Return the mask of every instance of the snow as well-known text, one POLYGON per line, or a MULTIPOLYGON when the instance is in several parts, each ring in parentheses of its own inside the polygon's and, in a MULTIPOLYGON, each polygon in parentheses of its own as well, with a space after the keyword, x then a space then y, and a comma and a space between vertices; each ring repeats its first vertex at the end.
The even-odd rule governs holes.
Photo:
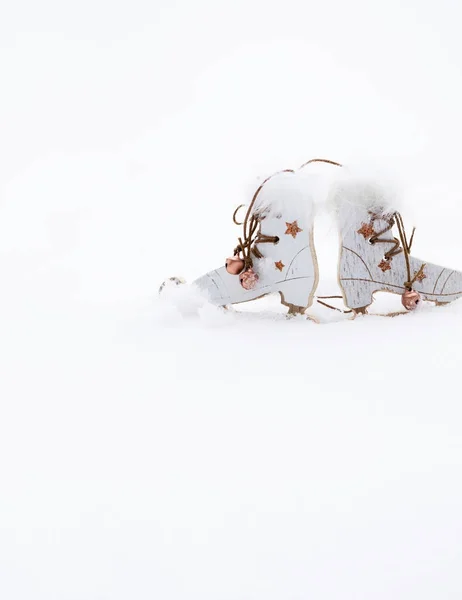
MULTIPOLYGON (((10 600, 238 600, 320 599, 325 600, 459 600, 461 596, 462 450, 460 391, 462 303, 439 308, 428 304, 414 313, 389 319, 377 315, 355 318, 317 305, 309 312, 319 320, 289 319, 275 297, 223 311, 208 305, 188 283, 223 263, 242 232, 230 219, 236 206, 248 202, 263 179, 281 168, 296 168, 314 156, 328 158, 396 182, 406 206, 401 210, 407 226, 417 225, 413 253, 432 262, 462 270, 460 151, 461 52, 453 3, 389 2, 383 9, 362 0, 340 3, 238 1, 229 5, 207 2, 83 1, 76 5, 21 0, 3 7, 0 23, 0 165, 0 597, 10 600), (159 285, 173 275, 188 281, 158 297, 159 285)), ((338 239, 330 214, 318 216, 315 240, 321 272, 318 295, 336 294, 338 239)), ((321 207, 336 167, 318 165, 317 202, 321 207)), ((399 297, 381 294, 374 305, 375 314, 400 308, 399 297)))

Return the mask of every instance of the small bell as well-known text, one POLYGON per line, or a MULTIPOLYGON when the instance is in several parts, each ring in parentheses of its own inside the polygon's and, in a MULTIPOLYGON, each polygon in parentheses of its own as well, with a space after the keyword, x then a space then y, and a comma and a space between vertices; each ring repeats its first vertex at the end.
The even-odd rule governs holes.
POLYGON ((410 311, 415 310, 421 301, 421 297, 419 293, 413 290, 406 290, 402 296, 401 301, 406 310, 410 311))
POLYGON ((248 268, 247 270, 240 274, 240 282, 243 288, 247 290, 253 289, 257 283, 258 279, 258 275, 254 272, 252 268, 248 268))
POLYGON ((237 275, 243 271, 244 267, 244 262, 238 255, 232 256, 234 257, 227 258, 225 264, 227 272, 233 275, 237 275))

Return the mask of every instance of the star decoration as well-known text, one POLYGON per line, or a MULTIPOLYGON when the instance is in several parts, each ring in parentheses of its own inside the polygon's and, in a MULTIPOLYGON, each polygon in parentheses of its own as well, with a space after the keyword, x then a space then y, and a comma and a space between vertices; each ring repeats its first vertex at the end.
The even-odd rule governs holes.
POLYGON ((280 271, 282 271, 285 266, 282 262, 283 261, 277 261, 279 262, 275 262, 275 267, 280 271))
POLYGON ((392 269, 391 268, 390 262, 384 259, 379 263, 378 267, 384 272, 385 272, 392 269))
POLYGON ((362 223, 362 224, 361 228, 356 232, 364 236, 365 239, 367 239, 371 237, 371 236, 375 234, 374 228, 373 228, 372 224, 362 223))
POLYGON ((287 229, 284 234, 292 235, 293 238, 295 238, 297 234, 303 230, 298 227, 298 224, 296 220, 292 223, 290 223, 286 222, 287 229))
POLYGON ((415 275, 415 280, 420 282, 421 283, 427 276, 425 275, 423 265, 415 275))

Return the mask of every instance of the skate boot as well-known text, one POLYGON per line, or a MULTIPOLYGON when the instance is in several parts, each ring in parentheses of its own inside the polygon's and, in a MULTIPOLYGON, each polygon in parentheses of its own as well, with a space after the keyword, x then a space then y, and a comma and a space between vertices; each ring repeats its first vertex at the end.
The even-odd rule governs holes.
POLYGON ((318 280, 318 266, 313 241, 313 200, 301 187, 292 169, 277 173, 265 180, 255 193, 241 224, 236 221, 237 208, 233 216, 235 224, 243 226, 243 232, 231 257, 226 260, 224 265, 207 273, 193 282, 208 298, 211 303, 221 306, 243 303, 274 293, 280 293, 281 302, 289 308, 289 314, 302 314, 312 303, 318 280))
POLYGON ((462 272, 432 264, 413 257, 410 253, 415 229, 408 239, 401 215, 384 201, 384 195, 374 186, 344 186, 336 194, 334 201, 340 232, 339 283, 341 287, 345 304, 356 313, 366 313, 373 300, 374 292, 385 291, 400 295, 403 306, 408 310, 414 310, 423 299, 439 305, 446 304, 462 297, 462 272))

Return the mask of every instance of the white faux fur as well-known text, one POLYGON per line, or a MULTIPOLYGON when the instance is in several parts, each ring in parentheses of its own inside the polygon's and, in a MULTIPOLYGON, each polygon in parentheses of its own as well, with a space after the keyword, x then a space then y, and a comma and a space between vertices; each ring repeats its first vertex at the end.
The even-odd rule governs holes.
POLYGON ((362 172, 343 169, 339 176, 332 186, 326 204, 326 209, 335 216, 345 207, 358 208, 371 210, 386 215, 401 209, 402 199, 397 181, 382 173, 362 172))
POLYGON ((326 212, 337 219, 341 211, 343 224, 350 206, 352 218, 358 207, 384 214, 390 214, 400 209, 402 196, 397 180, 382 171, 372 169, 339 167, 322 164, 324 168, 321 173, 316 172, 316 162, 294 172, 285 172, 277 173, 266 182, 258 195, 252 211, 255 215, 276 216, 281 213, 289 219, 306 218, 311 223, 317 214, 326 212))
POLYGON ((297 172, 293 173, 289 172, 276 174, 264 184, 258 195, 253 208, 253 213, 273 217, 282 214, 288 219, 294 219, 305 217, 311 221, 313 217, 313 206, 314 202, 309 183, 306 177, 297 172))
POLYGON ((325 201, 332 182, 332 173, 336 170, 340 170, 339 167, 322 164, 329 170, 320 173, 315 170, 315 163, 293 172, 279 172, 266 181, 259 193, 253 208, 253 213, 268 216, 275 216, 282 214, 292 219, 304 218, 311 223, 317 212, 325 210, 325 201))
POLYGON ((358 219, 366 220, 369 211, 385 217, 397 211, 400 204, 400 196, 396 188, 390 180, 366 175, 358 175, 345 172, 333 186, 326 203, 326 209, 337 223, 338 228, 342 233, 358 225, 358 219))

